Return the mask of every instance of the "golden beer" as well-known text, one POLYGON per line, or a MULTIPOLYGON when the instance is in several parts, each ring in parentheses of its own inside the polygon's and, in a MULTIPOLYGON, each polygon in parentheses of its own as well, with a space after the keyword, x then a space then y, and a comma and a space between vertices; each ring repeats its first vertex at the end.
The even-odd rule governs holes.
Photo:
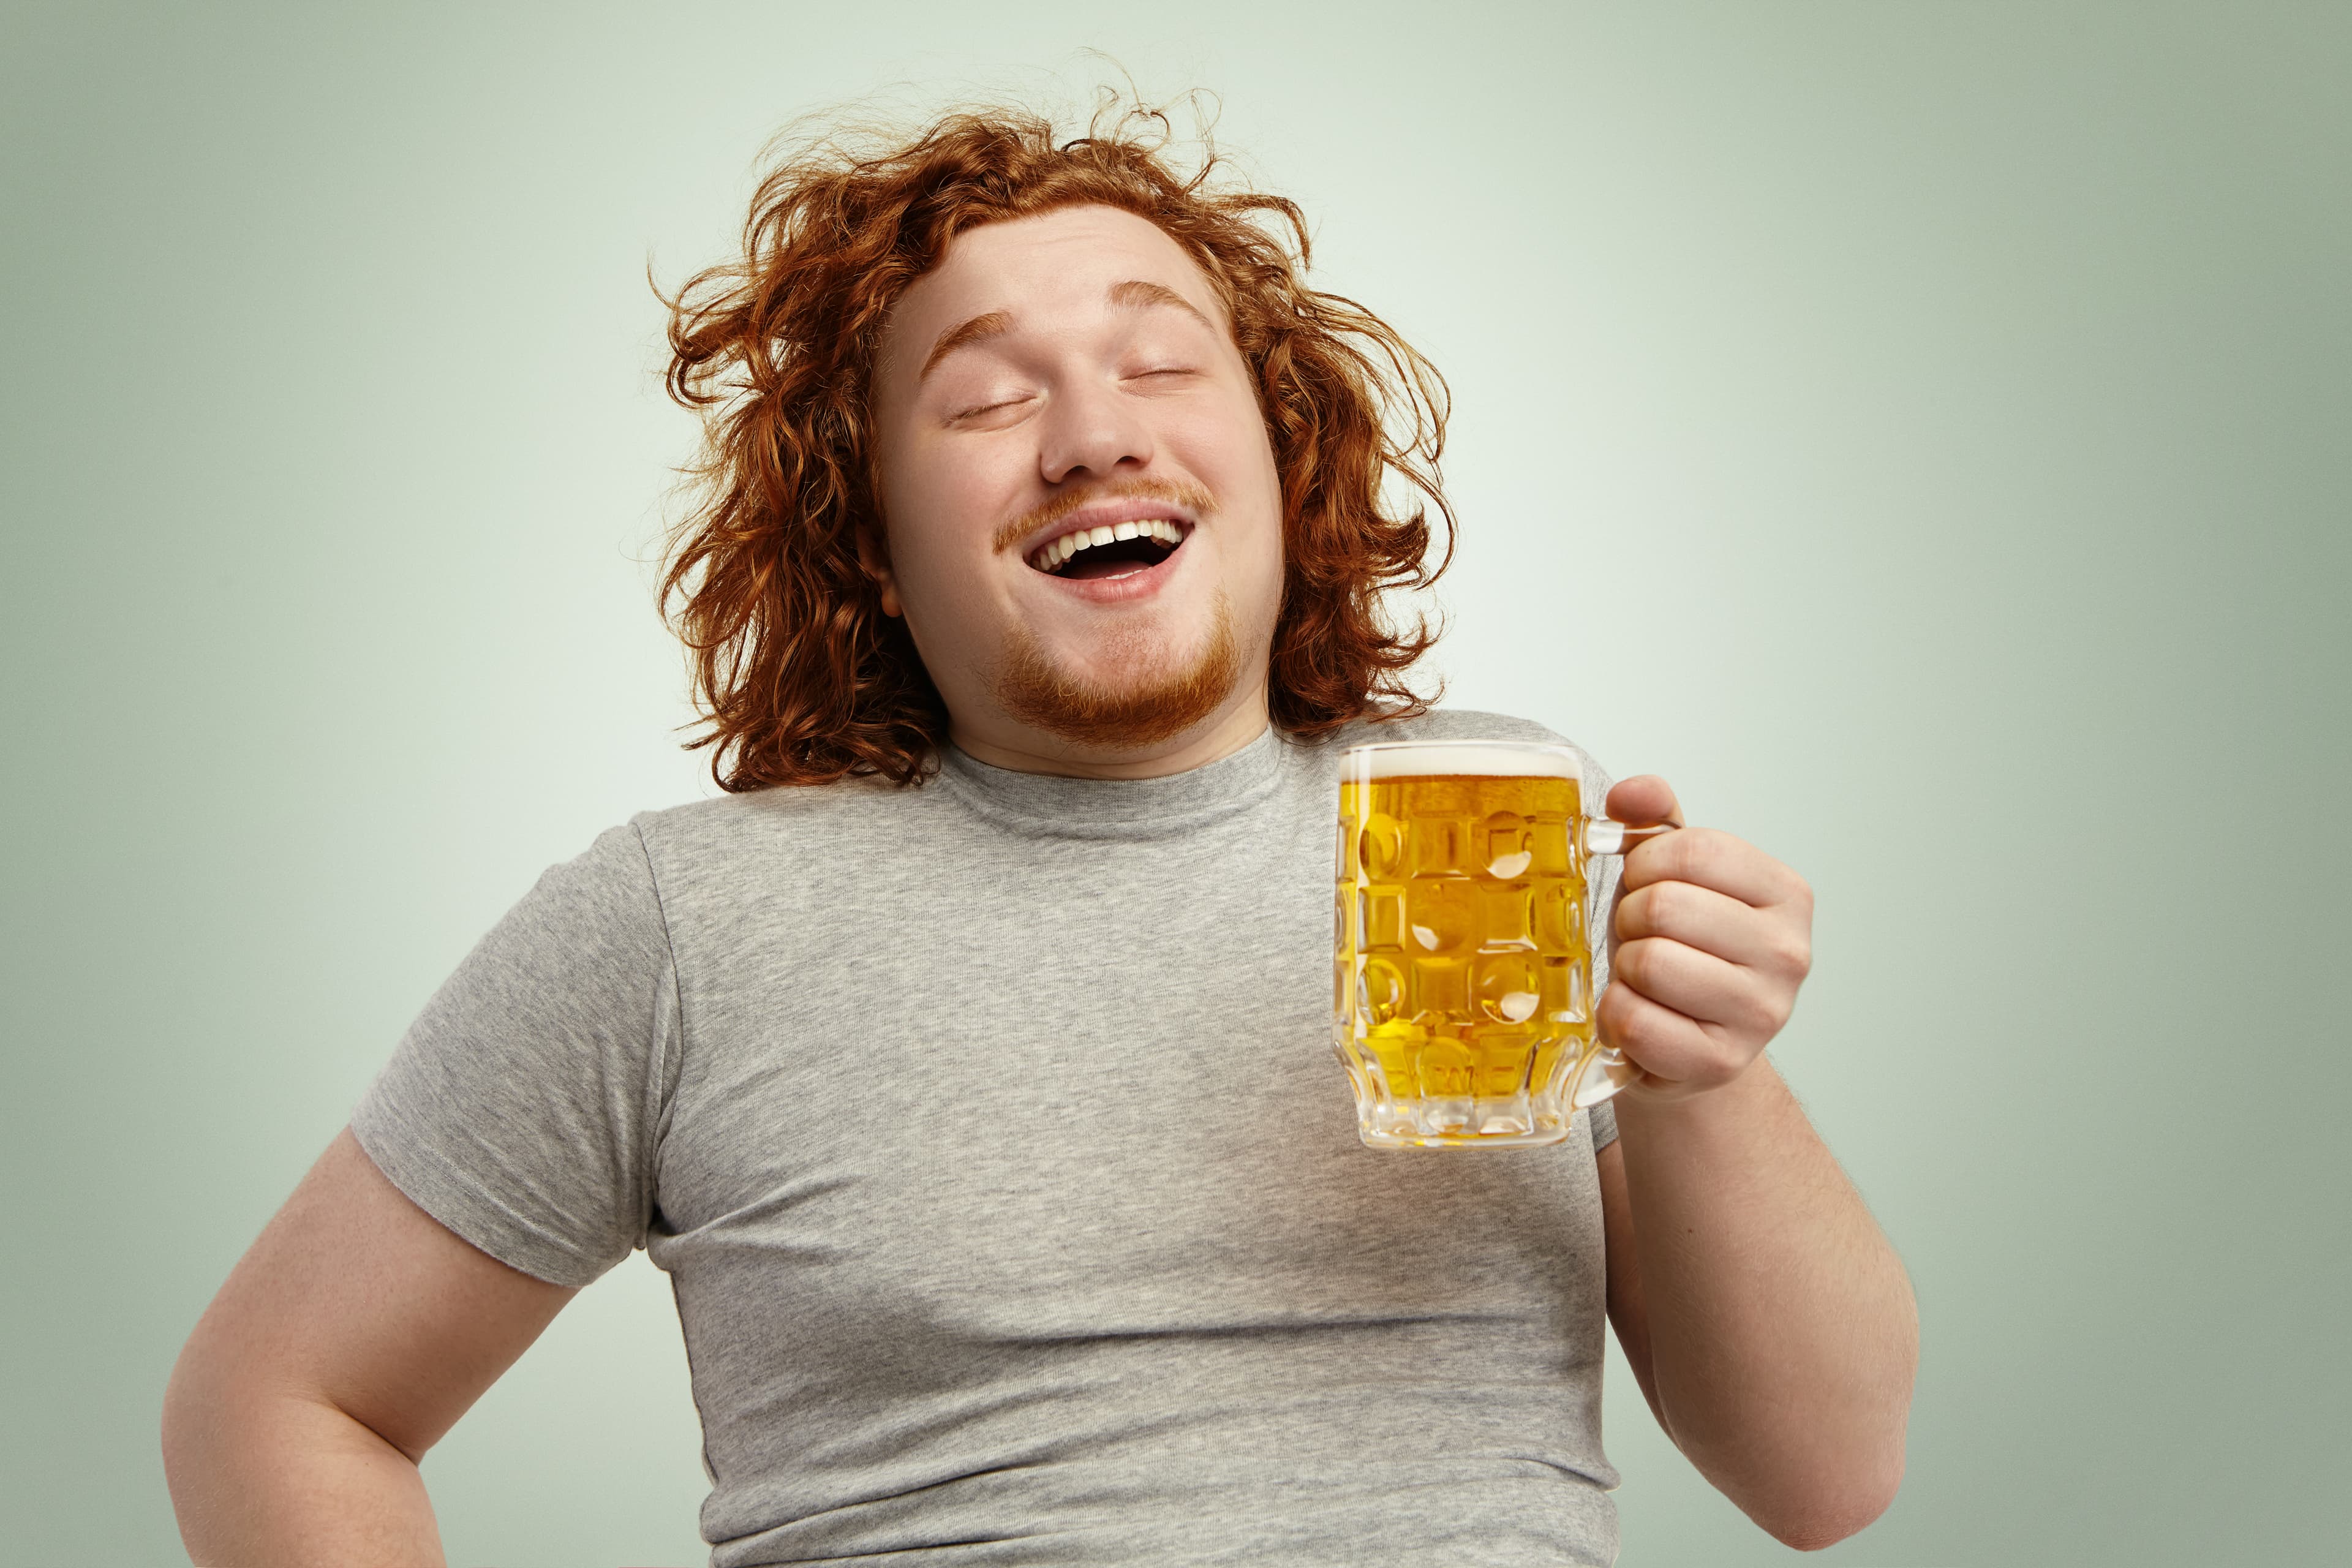
POLYGON ((1613 1093, 1622 1068, 1598 1047, 1592 1024, 1587 827, 1579 755, 1567 748, 1472 742, 1356 747, 1342 761, 1335 922, 1335 1042, 1356 1090, 1362 1139, 1374 1147, 1524 1146, 1564 1139, 1575 1109, 1613 1093))

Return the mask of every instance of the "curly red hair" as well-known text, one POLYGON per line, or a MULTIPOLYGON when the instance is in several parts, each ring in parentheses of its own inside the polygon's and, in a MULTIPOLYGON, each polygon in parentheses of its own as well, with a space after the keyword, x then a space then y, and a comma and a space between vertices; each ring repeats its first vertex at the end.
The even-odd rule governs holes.
POLYGON ((705 419, 695 508, 672 532, 659 604, 691 653, 695 689, 717 784, 730 792, 877 774, 905 785, 925 777, 947 732, 947 713, 901 622, 884 615, 858 545, 881 536, 867 394, 877 346, 894 303, 964 229, 1080 204, 1117 207, 1150 220, 1186 249, 1221 295, 1264 409, 1282 490, 1285 579, 1268 677, 1272 721, 1295 735, 1318 736, 1353 720, 1423 711, 1403 674, 1436 638, 1426 620, 1394 627, 1381 614, 1384 589, 1432 584, 1450 559, 1454 521, 1438 484, 1448 394, 1435 369, 1383 321, 1353 301, 1305 286, 1310 244, 1302 211, 1288 199, 1212 181, 1220 161, 1203 131, 1198 165, 1182 174, 1167 158, 1173 130, 1166 110, 1104 103, 1086 136, 1060 142, 1049 119, 1018 108, 951 112, 910 138, 874 130, 849 142, 837 134, 787 151, 754 195, 740 260, 700 271, 664 302, 670 310, 668 392, 705 419), (1391 475, 1414 495, 1411 510, 1392 516, 1383 494, 1391 475), (1444 550, 1432 562, 1431 507, 1444 522, 1444 550))

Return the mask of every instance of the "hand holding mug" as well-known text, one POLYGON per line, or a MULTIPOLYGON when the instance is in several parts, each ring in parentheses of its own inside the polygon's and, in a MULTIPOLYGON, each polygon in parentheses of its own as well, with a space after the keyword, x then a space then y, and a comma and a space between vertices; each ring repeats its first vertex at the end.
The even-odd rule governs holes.
POLYGON ((1624 858, 1610 983, 1595 1011, 1601 1037, 1641 1071, 1625 1091, 1657 1100, 1679 1100, 1722 1087, 1739 1076, 1786 1024, 1811 963, 1811 891, 1802 877, 1752 845, 1719 830, 1683 826, 1680 805, 1664 779, 1646 774, 1618 783, 1606 797, 1608 816, 1629 825, 1671 824, 1675 830, 1635 845, 1624 858))

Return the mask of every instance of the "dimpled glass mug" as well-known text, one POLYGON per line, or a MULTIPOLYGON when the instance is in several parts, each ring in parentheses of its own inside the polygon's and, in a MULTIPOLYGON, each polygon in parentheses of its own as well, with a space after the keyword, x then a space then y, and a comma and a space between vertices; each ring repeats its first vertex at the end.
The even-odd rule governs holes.
POLYGON ((1608 1098, 1636 1074, 1619 1052, 1598 1042, 1592 1019, 1592 861, 1667 829, 1630 827, 1588 813, 1581 754, 1563 745, 1464 741, 1360 745, 1342 753, 1335 919, 1334 1043, 1354 1087, 1361 1139, 1372 1148, 1522 1148, 1565 1140, 1574 1111, 1608 1098))

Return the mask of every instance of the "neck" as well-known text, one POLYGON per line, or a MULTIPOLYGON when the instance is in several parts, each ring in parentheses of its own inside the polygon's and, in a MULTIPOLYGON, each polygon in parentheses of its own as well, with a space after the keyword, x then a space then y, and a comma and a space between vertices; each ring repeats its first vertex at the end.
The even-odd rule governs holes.
POLYGON ((1112 751, 1073 744, 1024 726, 1003 722, 983 733, 950 717, 950 739, 959 749, 982 763, 1015 772, 1113 780, 1158 778, 1202 767, 1243 750, 1266 730, 1269 721, 1265 689, 1262 683, 1223 705, 1207 720, 1168 741, 1137 750, 1112 751))

